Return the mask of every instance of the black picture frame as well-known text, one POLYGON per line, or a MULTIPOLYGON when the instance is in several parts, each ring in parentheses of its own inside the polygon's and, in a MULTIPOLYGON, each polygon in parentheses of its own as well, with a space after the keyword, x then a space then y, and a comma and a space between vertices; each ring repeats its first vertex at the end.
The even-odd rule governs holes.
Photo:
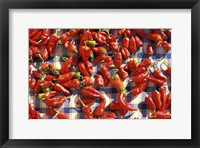
MULTIPOLYGON (((200 93, 199 89, 200 81, 199 77, 200 75, 200 54, 199 50, 200 42, 200 27, 197 26, 200 25, 200 2, 197 0, 122 0, 124 1, 116 0, 98 0, 94 1, 90 0, 59 0, 55 1, 45 0, 0 0, 0 83, 0 145, 5 148, 10 147, 50 147, 95 147, 148 147, 183 147, 188 148, 190 147, 195 148, 200 147, 200 127, 199 129, 200 121, 200 103, 199 99, 200 93), (154 139, 142 140, 144 139, 136 140, 121 140, 123 139, 111 140, 110 139, 104 140, 100 139, 96 140, 79 140, 75 139, 71 140, 26 140, 20 139, 16 140, 12 139, 13 140, 9 139, 9 71, 9 9, 37 9, 41 8, 46 9, 52 8, 53 9, 58 9, 91 8, 99 9, 104 8, 109 8, 113 9, 117 8, 130 9, 191 9, 192 21, 191 20, 192 29, 191 27, 192 41, 192 72, 191 70, 192 77, 191 81, 192 85, 191 89, 192 95, 192 129, 192 138, 189 140, 184 139, 178 140, 179 139, 160 140, 154 139)), ((112 135, 113 134, 108 131, 108 134, 112 135)), ((184 106, 183 108, 183 115, 184 113, 184 106)))

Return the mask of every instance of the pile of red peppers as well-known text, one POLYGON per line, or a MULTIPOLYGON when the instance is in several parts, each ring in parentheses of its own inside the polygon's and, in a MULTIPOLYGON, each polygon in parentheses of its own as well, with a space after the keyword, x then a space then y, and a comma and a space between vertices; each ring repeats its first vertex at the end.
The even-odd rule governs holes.
MULTIPOLYGON (((161 49, 167 54, 171 49, 171 29, 150 29, 146 34, 144 29, 56 29, 29 29, 29 90, 36 96, 35 98, 45 103, 48 108, 46 112, 43 116, 55 119, 70 119, 70 116, 61 109, 65 105, 66 101, 71 101, 72 89, 79 96, 76 102, 76 106, 81 108, 77 111, 84 114, 84 118, 91 119, 111 119, 126 118, 127 112, 133 112, 140 111, 133 107, 127 100, 127 96, 131 96, 132 100, 142 93, 146 91, 149 83, 154 85, 154 91, 146 96, 143 100, 151 114, 148 114, 148 119, 171 119, 171 93, 167 87, 171 77, 171 67, 163 62, 166 68, 164 70, 161 66, 155 67, 157 61, 150 58, 156 55, 156 50, 161 49), (114 88, 117 94, 113 101, 108 100, 105 94, 100 92, 108 86, 114 88), (141 62, 136 62, 134 56, 140 49, 145 57, 141 62), (134 85, 129 93, 124 83, 125 79, 130 79, 134 85), (57 55, 56 51, 59 46, 63 46, 62 48, 67 51, 67 55, 61 55, 57 55), (53 63, 51 59, 58 56, 62 62, 60 67, 53 63), (95 109, 92 108, 93 104, 99 102, 95 109), (143 43, 144 39, 149 41, 147 45, 143 43), (96 72, 93 68, 97 67, 96 72)), ((36 108, 34 103, 29 103, 29 119, 39 119, 43 118, 38 108, 36 108)))

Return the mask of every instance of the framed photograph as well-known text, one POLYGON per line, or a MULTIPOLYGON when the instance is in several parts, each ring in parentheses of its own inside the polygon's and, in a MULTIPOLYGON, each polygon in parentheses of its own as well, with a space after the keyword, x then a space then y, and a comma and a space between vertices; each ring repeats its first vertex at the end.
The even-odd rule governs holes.
POLYGON ((1 89, 0 107, 1 127, 1 147, 45 147, 49 146, 62 147, 100 147, 104 146, 109 147, 156 147, 199 147, 199 103, 198 98, 199 72, 199 46, 198 42, 199 38, 199 0, 191 1, 187 0, 159 1, 154 0, 148 1, 125 1, 121 2, 117 0, 101 1, 53 1, 13 0, 7 1, 1 0, 0 9, 2 13, 0 17, 1 27, 0 43, 1 47, 0 53, 1 89))

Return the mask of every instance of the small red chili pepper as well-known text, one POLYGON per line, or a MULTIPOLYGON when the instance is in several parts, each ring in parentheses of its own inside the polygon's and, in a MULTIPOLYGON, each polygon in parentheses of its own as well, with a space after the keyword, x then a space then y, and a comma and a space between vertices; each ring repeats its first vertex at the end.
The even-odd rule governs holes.
POLYGON ((90 75, 91 77, 93 73, 93 64, 91 62, 87 61, 85 62, 85 66, 90 75))
POLYGON ((48 52, 47 48, 45 48, 41 50, 41 56, 43 60, 47 60, 48 58, 48 52))
POLYGON ((46 110, 46 115, 48 116, 52 116, 56 115, 56 110, 53 108, 48 108, 47 112, 46 110))
POLYGON ((31 119, 41 119, 41 117, 39 113, 39 112, 36 111, 35 108, 34 104, 30 103, 29 104, 29 117, 31 117, 31 119))
POLYGON ((160 69, 156 69, 153 74, 155 77, 156 78, 161 79, 166 82, 167 81, 167 77, 164 75, 160 69))
POLYGON ((94 101, 94 99, 92 98, 83 98, 83 100, 82 98, 80 102, 80 98, 76 103, 76 105, 81 105, 82 103, 87 104, 93 103, 94 101))
POLYGON ((59 93, 55 91, 48 91, 50 92, 40 93, 38 94, 38 98, 42 100, 44 99, 45 100, 50 99, 50 98, 55 96, 59 93))
POLYGON ((90 90, 82 89, 81 90, 81 95, 82 95, 89 98, 99 98, 100 96, 101 95, 88 91, 90 90))
POLYGON ((42 78, 43 74, 40 72, 36 71, 32 71, 32 72, 35 77, 39 79, 42 78))
POLYGON ((134 71, 132 70, 136 69, 137 66, 136 65, 135 61, 133 59, 131 60, 126 64, 124 68, 125 70, 129 70, 134 71))
POLYGON ((40 30, 41 32, 41 29, 29 29, 29 38, 33 38, 40 30))
POLYGON ((29 88, 34 90, 35 86, 36 86, 36 82, 35 78, 31 78, 30 80, 29 78, 29 88))
POLYGON ((95 85, 99 87, 104 87, 105 83, 104 85, 104 80, 102 76, 100 74, 96 74, 95 77, 95 85))
POLYGON ((161 79, 159 79, 152 77, 146 77, 147 81, 150 81, 156 84, 156 85, 163 86, 165 83, 166 82, 161 79))
POLYGON ((104 100, 102 100, 100 104, 98 106, 93 113, 93 116, 96 117, 103 117, 105 113, 105 107, 106 101, 104 100))
POLYGON ((49 69, 49 63, 47 62, 43 63, 41 63, 40 66, 42 71, 47 72, 49 69))
POLYGON ((145 36, 145 32, 144 34, 143 29, 133 29, 133 33, 134 31, 137 35, 144 36, 145 36))
POLYGON ((166 101, 164 105, 162 106, 161 111, 163 111, 167 109, 168 109, 171 104, 171 93, 170 91, 166 97, 166 101))
POLYGON ((167 36, 162 29, 156 29, 154 33, 156 33, 160 34, 163 40, 167 40, 169 38, 167 36))
POLYGON ((146 53, 148 56, 152 56, 154 53, 153 49, 150 43, 149 42, 146 49, 146 53))
POLYGON ((136 68, 135 70, 131 72, 130 76, 135 76, 142 73, 146 71, 146 68, 144 67, 139 67, 141 68, 136 68))
POLYGON ((51 81, 56 80, 58 78, 54 75, 47 74, 44 79, 44 80, 51 81))
POLYGON ((162 41, 161 45, 166 51, 167 53, 170 49, 171 51, 171 44, 166 41, 162 41))
POLYGON ((152 92, 152 98, 155 104, 157 109, 160 110, 162 105, 161 99, 161 95, 159 91, 155 90, 157 91, 152 92))
POLYGON ((54 35, 51 35, 48 43, 47 50, 48 48, 48 54, 49 52, 50 56, 54 56, 53 55, 55 51, 58 40, 58 37, 54 35))
POLYGON ((117 103, 119 104, 120 108, 128 111, 136 111, 137 109, 132 108, 130 104, 129 105, 125 98, 125 94, 123 92, 119 92, 121 93, 118 93, 117 98, 117 103))
POLYGON ((68 81, 72 79, 73 77, 76 78, 80 79, 82 77, 80 73, 81 72, 70 72, 68 73, 63 75, 59 75, 58 80, 58 82, 63 83, 68 81))
POLYGON ((89 61, 87 60, 90 58, 91 54, 91 48, 87 46, 80 46, 79 48, 79 52, 83 62, 89 61))
POLYGON ((104 61, 105 65, 109 68, 114 68, 115 67, 112 57, 108 56, 107 55, 104 59, 104 61))
POLYGON ((162 108, 163 109, 166 104, 167 95, 166 90, 165 88, 161 88, 160 91, 161 96, 162 108))
POLYGON ((94 38, 98 43, 98 45, 103 45, 106 41, 106 36, 103 35, 99 33, 94 32, 94 38))
POLYGON ((111 84, 115 87, 118 92, 122 92, 126 91, 125 87, 121 79, 118 74, 113 74, 109 80, 111 84))
POLYGON ((143 46, 143 43, 137 35, 136 36, 135 34, 134 39, 135 37, 136 47, 140 47, 143 46))
POLYGON ((129 50, 131 53, 136 52, 137 48, 136 41, 134 37, 131 37, 130 39, 129 46, 129 50))
POLYGON ((63 86, 67 88, 78 88, 80 85, 80 80, 78 79, 73 79, 71 80, 70 80, 66 82, 62 83, 62 87, 63 86))
POLYGON ((76 37, 78 33, 80 30, 78 29, 70 29, 69 32, 71 37, 76 37))
POLYGON ((136 84, 144 81, 145 78, 149 76, 149 71, 148 70, 144 72, 133 77, 133 80, 136 84))
POLYGON ((121 52, 118 52, 114 54, 114 59, 113 59, 115 66, 119 69, 121 67, 122 63, 122 56, 121 52))
POLYGON ((129 43, 130 39, 129 38, 125 36, 124 38, 123 36, 122 42, 122 46, 128 49, 129 47, 129 43))
POLYGON ((127 72, 123 69, 125 68, 121 66, 119 69, 119 72, 118 73, 120 77, 123 81, 125 79, 129 76, 128 72, 127 72))
POLYGON ((171 29, 167 30, 167 34, 170 38, 171 36, 171 29))
POLYGON ((109 109, 112 110, 119 110, 120 108, 118 104, 119 103, 117 103, 113 101, 109 104, 109 109))
POLYGON ((102 74, 104 80, 104 84, 106 84, 103 86, 107 86, 109 82, 110 74, 107 67, 105 66, 100 65, 100 70, 102 74))
POLYGON ((93 40, 93 37, 91 32, 89 31, 84 31, 84 32, 81 37, 81 34, 80 37, 80 46, 81 46, 85 45, 85 41, 88 40, 93 40))
POLYGON ((111 42, 110 44, 110 48, 114 51, 118 51, 119 47, 119 46, 118 42, 111 42))
POLYGON ((69 59, 66 60, 62 65, 60 71, 61 74, 65 74, 69 72, 69 69, 72 65, 73 61, 73 57, 71 56, 70 55, 69 59))
POLYGON ((171 67, 168 67, 166 71, 167 74, 171 76, 171 67))
POLYGON ((150 40, 155 41, 153 42, 157 42, 161 40, 162 40, 162 38, 160 34, 154 33, 152 34, 146 34, 146 37, 150 40))
POLYGON ((50 99, 46 99, 45 102, 49 107, 56 108, 60 108, 67 99, 65 96, 58 96, 50 99))
POLYGON ((153 119, 171 119, 171 113, 168 111, 155 111, 157 112, 153 112, 152 115, 148 118, 153 119))
POLYGON ((125 116, 127 112, 127 110, 121 109, 120 108, 119 113, 121 116, 125 116))
POLYGON ((92 51, 98 54, 104 54, 108 51, 103 47, 95 47, 91 49, 93 50, 92 51))
POLYGON ((33 57, 37 57, 41 58, 41 54, 40 56, 41 52, 41 51, 38 47, 34 46, 30 46, 29 48, 32 52, 33 57))
POLYGON ((111 34, 106 38, 106 43, 109 44, 112 42, 116 42, 116 38, 115 35, 111 34))
POLYGON ((68 41, 69 41, 70 37, 70 33, 68 31, 66 32, 63 34, 62 34, 60 38, 64 44, 68 41))
POLYGON ((103 118, 102 116, 101 119, 116 119, 117 117, 115 114, 115 113, 109 111, 108 113, 104 114, 103 118))
POLYGON ((131 56, 129 50, 127 48, 123 47, 121 47, 121 53, 125 60, 126 59, 127 59, 131 56))
POLYGON ((135 96, 136 96, 145 90, 147 86, 148 82, 142 82, 138 84, 135 86, 136 87, 132 89, 132 95, 135 96))
POLYGON ((156 106, 152 98, 150 97, 145 97, 145 102, 147 105, 150 111, 151 110, 155 110, 156 108, 156 106))
POLYGON ((29 60, 32 60, 34 55, 33 54, 32 48, 29 47, 29 60))
POLYGON ((103 97, 100 92, 95 89, 96 88, 90 87, 85 87, 86 90, 90 92, 95 94, 100 95, 100 99, 104 98, 103 97))
POLYGON ((79 70, 83 75, 84 76, 90 76, 90 75, 86 68, 85 63, 81 62, 79 62, 78 65, 79 70))
POLYGON ((43 32, 42 30, 38 32, 31 38, 31 40, 35 41, 39 41, 37 40, 41 39, 41 36, 43 32))
POLYGON ((130 37, 131 35, 131 30, 130 29, 126 29, 124 32, 124 35, 130 37))
POLYGON ((52 86, 54 84, 50 81, 48 81, 44 80, 40 85, 41 85, 43 89, 46 89, 52 86))
POLYGON ((71 93, 61 85, 57 83, 55 83, 54 86, 54 90, 57 91, 58 91, 67 95, 70 95, 71 93))
POLYGON ((64 111, 60 112, 59 112, 56 117, 58 119, 70 119, 69 115, 64 112, 64 111))
POLYGON ((118 35, 123 35, 126 29, 119 29, 118 31, 118 35))
POLYGON ((137 67, 139 68, 142 67, 147 67, 152 65, 150 64, 152 64, 150 59, 145 59, 140 63, 139 63, 137 67))
POLYGON ((94 82, 93 82, 92 78, 88 76, 84 76, 82 79, 82 81, 85 87, 86 86, 92 86, 94 82))
POLYGON ((88 119, 93 119, 94 118, 93 115, 92 111, 89 104, 85 105, 82 107, 82 110, 85 115, 88 119))
POLYGON ((73 52, 77 53, 78 51, 77 52, 77 47, 74 43, 70 42, 68 42, 68 47, 67 45, 68 52, 73 52))
POLYGON ((94 57, 93 63, 99 63, 103 61, 105 61, 103 60, 107 57, 103 54, 100 55, 95 58, 94 57))

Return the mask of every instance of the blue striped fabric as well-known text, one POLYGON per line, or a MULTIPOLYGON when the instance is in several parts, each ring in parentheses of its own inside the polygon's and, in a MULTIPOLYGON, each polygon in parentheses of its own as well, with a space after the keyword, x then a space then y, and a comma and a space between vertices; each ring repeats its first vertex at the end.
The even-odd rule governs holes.
MULTIPOLYGON (((144 99, 147 95, 151 95, 151 94, 155 89, 159 89, 159 87, 154 85, 153 83, 149 82, 147 87, 144 92, 137 96, 138 97, 133 97, 130 93, 127 97, 127 100, 131 105, 134 109, 135 108, 139 110, 135 112, 127 112, 125 116, 122 117, 117 111, 115 112, 119 120, 120 119, 148 119, 147 117, 151 111, 149 110, 148 110, 147 106, 144 101, 144 99)), ((64 103, 64 105, 58 110, 62 111, 61 110, 70 115, 70 119, 84 119, 86 118, 84 114, 83 114, 81 110, 81 106, 74 105, 78 99, 78 95, 76 90, 72 90, 72 97, 64 103)), ((29 100, 33 101, 36 107, 36 110, 40 112, 42 116, 43 119, 53 119, 55 118, 46 116, 45 114, 48 108, 48 106, 43 102, 35 96, 34 97, 33 91, 29 90, 29 100)), ((171 66, 171 52, 165 53, 165 50, 161 47, 157 48, 156 49, 155 44, 151 43, 154 45, 153 48, 155 54, 151 57, 153 61, 155 61, 159 59, 162 59, 161 63, 165 61, 167 64, 171 66)), ((65 55, 70 57, 71 53, 67 53, 67 49, 65 49, 63 45, 57 45, 55 53, 55 57, 48 60, 49 62, 53 62, 55 64, 59 67, 62 63, 63 62, 60 56, 65 55)), ((105 93, 107 99, 106 108, 106 112, 110 111, 109 110, 108 105, 111 101, 115 101, 116 100, 117 92, 115 88, 114 88, 109 84, 107 88, 99 89, 98 87, 98 89, 101 93, 105 93)), ((143 59, 148 58, 148 57, 145 53, 146 47, 147 45, 150 41, 146 38, 142 38, 140 39, 144 42, 144 46, 139 49, 134 55, 132 55, 137 62, 139 62, 143 59)), ((127 84, 128 80, 125 80, 124 83, 125 83, 127 92, 129 92, 133 89, 135 85, 133 81, 127 84)), ((96 100, 94 104, 93 104, 91 108, 93 111, 97 107, 100 102, 100 100, 96 100)), ((39 65, 41 61, 39 59, 35 59, 34 61, 34 65, 35 65, 37 69, 39 69, 39 65)), ((169 76, 168 77, 167 86, 169 91, 171 91, 171 80, 169 76)), ((72 40, 78 45, 79 41, 76 37, 72 40)), ((144 29, 145 33, 149 33, 152 31, 149 29, 144 29)), ((121 42, 122 38, 117 36, 118 42, 121 42)), ((61 35, 65 30, 61 29, 59 32, 61 35)), ((171 42, 171 38, 169 38, 167 42, 171 42)), ((94 75, 97 72, 96 69, 94 75)), ((116 33, 115 29, 113 32, 116 33)), ((165 74, 165 71, 162 72, 165 74)), ((62 94, 57 94, 60 95, 64 95, 62 94)))

